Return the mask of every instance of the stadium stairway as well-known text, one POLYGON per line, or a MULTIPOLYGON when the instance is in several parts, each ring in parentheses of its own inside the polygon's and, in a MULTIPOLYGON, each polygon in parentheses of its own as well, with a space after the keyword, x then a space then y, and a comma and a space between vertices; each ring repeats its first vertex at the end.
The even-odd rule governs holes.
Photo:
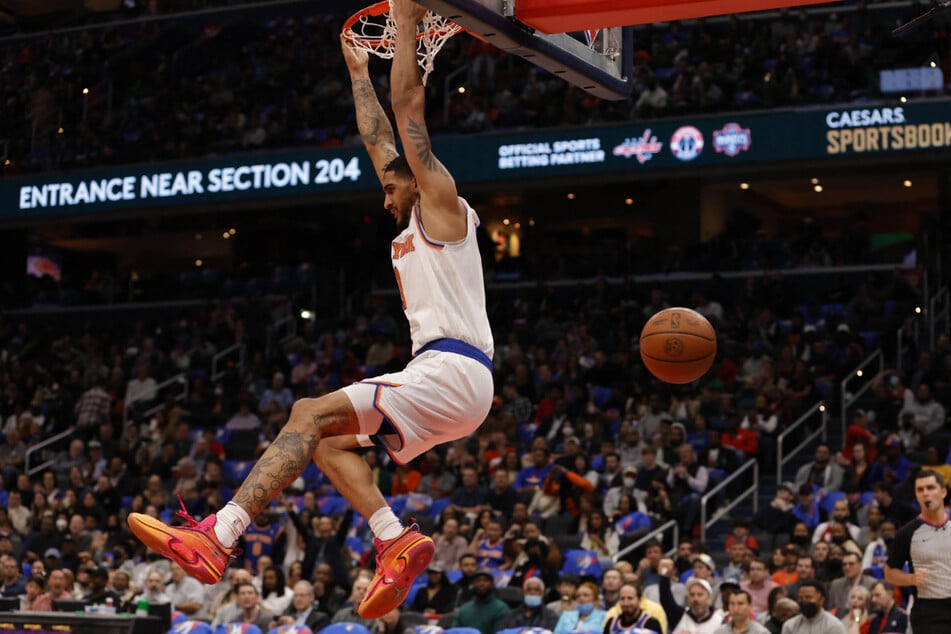
MULTIPOLYGON (((723 514, 714 525, 707 530, 706 544, 719 569, 725 566, 729 560, 725 547, 726 540, 732 531, 731 517, 747 518, 752 521, 755 515, 751 498, 745 498, 727 514, 723 514)), ((767 465, 760 462, 759 486, 756 492, 758 509, 762 509, 768 506, 774 497, 779 483, 776 478, 775 463, 767 465)), ((792 480, 800 467, 813 459, 814 449, 818 441, 813 441, 786 464, 783 470, 783 481, 792 480)), ((842 447, 841 426, 838 418, 829 417, 827 432, 827 441, 834 453, 842 447)), ((761 545, 761 556, 771 556, 771 548, 785 544, 785 536, 774 541, 771 535, 755 529, 751 532, 761 545)))

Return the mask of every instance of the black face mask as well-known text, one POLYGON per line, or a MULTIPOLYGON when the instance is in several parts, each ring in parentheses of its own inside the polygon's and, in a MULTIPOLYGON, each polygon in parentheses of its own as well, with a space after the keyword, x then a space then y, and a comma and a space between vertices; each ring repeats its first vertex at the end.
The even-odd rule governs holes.
POLYGON ((814 618, 818 613, 819 609, 818 605, 814 603, 805 601, 799 601, 798 604, 800 607, 801 612, 804 617, 808 619, 814 618))
POLYGON ((847 538, 843 536, 838 536, 840 537, 832 537, 831 540, 834 543, 840 545, 846 542, 847 538))
POLYGON ((810 538, 808 535, 804 536, 800 535, 801 536, 793 536, 790 541, 797 545, 805 545, 810 542, 810 538))
POLYGON ((884 537, 883 540, 885 544, 889 546, 893 543, 895 538, 894 536, 889 536, 891 537, 884 537))

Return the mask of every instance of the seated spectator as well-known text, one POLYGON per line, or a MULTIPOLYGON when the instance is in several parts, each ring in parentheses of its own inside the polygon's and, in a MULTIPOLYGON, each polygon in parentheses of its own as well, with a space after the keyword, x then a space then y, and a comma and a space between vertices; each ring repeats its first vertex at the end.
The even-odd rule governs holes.
POLYGON ((893 486, 887 482, 879 482, 873 485, 873 494, 876 501, 885 518, 893 521, 900 527, 918 515, 916 511, 909 505, 895 498, 893 486))
POLYGON ((292 602, 283 613, 274 619, 277 626, 287 625, 308 627, 313 632, 318 632, 323 628, 330 625, 330 616, 319 610, 319 606, 315 600, 313 584, 306 580, 299 580, 294 585, 292 602))
POLYGON ((562 612, 553 631, 554 634, 585 633, 599 633, 603 631, 606 612, 598 607, 600 600, 600 591, 594 583, 588 582, 582 582, 575 591, 573 608, 562 612))
POLYGON ((841 489, 844 475, 841 467, 832 460, 831 447, 825 443, 820 443, 815 450, 815 460, 802 466, 797 472, 795 481, 797 485, 808 484, 815 487, 820 496, 830 491, 837 491, 841 489))
POLYGON ((667 477, 667 483, 670 488, 670 497, 673 505, 680 508, 680 517, 681 529, 691 535, 699 516, 700 510, 700 499, 707 489, 709 473, 707 467, 697 462, 697 458, 692 446, 685 444, 678 449, 680 464, 670 470, 667 477))
POLYGON ((448 579, 445 574, 445 565, 440 561, 433 560, 427 569, 427 585, 418 591, 411 605, 411 610, 427 615, 437 614, 439 615, 451 613, 456 605, 458 589, 448 579))
POLYGON ((16 559, 10 555, 0 556, 0 596, 9 597, 16 597, 25 593, 25 589, 26 581, 21 573, 20 565, 16 559))
POLYGON ((752 611, 757 615, 768 612, 768 598, 771 591, 780 585, 769 577, 769 566, 767 560, 763 558, 755 558, 748 564, 747 579, 740 582, 741 589, 747 592, 751 598, 752 611))
POLYGON ((294 402, 294 398, 290 389, 285 386, 285 377, 283 373, 277 372, 272 377, 271 385, 262 395, 258 404, 258 410, 264 418, 264 422, 269 425, 281 425, 287 420, 290 409, 294 402))
POLYGON ((260 604, 263 610, 275 618, 285 612, 291 604, 294 594, 293 590, 286 585, 285 577, 281 568, 272 565, 266 568, 262 576, 261 599, 260 604))
POLYGON ((659 621, 650 614, 644 611, 641 606, 642 602, 639 587, 635 584, 625 584, 620 587, 617 609, 609 612, 610 616, 606 617, 604 632, 627 631, 637 628, 643 633, 663 634, 665 628, 659 621), (618 614, 613 614, 616 610, 618 614))
POLYGON ((852 587, 848 596, 848 606, 846 610, 837 614, 848 632, 859 633, 863 631, 869 631, 871 619, 870 610, 870 591, 865 587, 860 585, 852 587))
POLYGON ((129 380, 126 387, 124 402, 129 405, 141 408, 146 407, 155 401, 157 397, 157 389, 158 385, 156 381, 150 374, 150 369, 148 363, 141 363, 136 366, 135 371, 136 373, 135 378, 129 380))
MULTIPOLYGON (((165 586, 162 575, 158 570, 152 570, 147 574, 143 591, 135 596, 132 601, 134 605, 140 601, 145 600, 151 605, 171 603, 171 599, 165 591, 165 586)), ((213 609, 210 616, 214 616, 215 609, 213 609)), ((233 602, 233 598, 230 602, 226 601, 226 603, 233 602)), ((52 584, 52 574, 51 576, 51 586, 52 584)), ((233 570, 232 576, 235 574, 233 570)), ((250 579, 250 574, 247 578, 250 579)))
POLYGON ((425 461, 429 468, 429 472, 422 477, 415 492, 430 496, 434 500, 451 496, 456 488, 456 478, 454 474, 444 468, 444 463, 441 453, 434 449, 425 453, 425 461))
MULTIPOLYGON (((259 592, 252 583, 242 582, 236 586, 236 600, 234 607, 220 610, 211 627, 216 628, 221 625, 236 623, 244 623, 254 625, 260 628, 262 632, 268 631, 272 618, 261 609, 259 601, 259 592)), ((179 609, 176 602, 174 608, 179 609)))
POLYGON ((869 592, 877 580, 864 572, 861 563, 861 556, 852 552, 846 552, 841 560, 843 576, 832 581, 829 586, 827 605, 828 609, 838 616, 845 615, 849 612, 850 594, 851 590, 857 586, 862 586, 869 592))
POLYGON ((846 630, 839 619, 825 610, 826 598, 826 590, 821 584, 815 581, 807 581, 802 584, 799 591, 798 600, 801 611, 799 615, 791 617, 784 624, 782 630, 783 634, 804 634, 808 632, 822 632, 826 634, 846 634, 846 630))
POLYGON ((807 528, 814 531, 822 522, 826 520, 827 514, 825 510, 819 506, 812 484, 804 483, 799 486, 799 502, 792 510, 792 514, 795 519, 806 524, 807 528))
POLYGON ((509 606, 495 595, 493 584, 494 578, 489 570, 480 567, 474 575, 472 581, 472 598, 460 606, 453 621, 453 627, 469 627, 477 629, 483 634, 494 634, 500 630, 503 621, 510 611, 509 606))
POLYGON ((52 611, 52 600, 49 593, 45 592, 46 586, 45 577, 34 574, 27 581, 25 587, 25 593, 21 598, 21 609, 25 611, 31 611, 48 612, 52 611))
POLYGON ((908 614, 895 603, 894 587, 886 581, 877 581, 871 591, 871 605, 875 614, 871 621, 868 631, 873 633, 884 632, 906 632, 908 625, 908 614))
POLYGON ((494 519, 488 521, 486 529, 478 529, 470 543, 468 552, 477 556, 478 567, 493 570, 507 570, 511 565, 511 559, 505 554, 503 530, 501 521, 494 519))
POLYGON ((370 579, 364 575, 360 575, 353 583, 351 587, 351 592, 343 606, 338 609, 333 615, 332 619, 332 623, 336 623, 349 622, 361 624, 369 628, 373 627, 374 621, 371 619, 364 619, 358 614, 357 609, 365 595, 370 583, 370 579))
POLYGON ((847 500, 843 498, 835 501, 832 512, 832 517, 828 520, 819 524, 814 531, 812 538, 813 543, 820 541, 832 541, 832 525, 838 522, 846 525, 848 532, 852 539, 857 541, 860 535, 861 528, 849 522, 850 513, 847 500))
POLYGON ((468 550, 468 543, 464 537, 459 534, 459 522, 454 518, 446 518, 442 524, 442 528, 433 534, 433 539, 435 546, 435 553, 433 561, 442 563, 446 570, 457 570, 460 557, 468 550))
POLYGON ((903 444, 900 437, 896 434, 891 434, 885 440, 883 453, 879 455, 875 463, 871 468, 869 474, 869 480, 873 485, 882 482, 896 486, 906 481, 910 475, 912 464, 905 454, 903 444))

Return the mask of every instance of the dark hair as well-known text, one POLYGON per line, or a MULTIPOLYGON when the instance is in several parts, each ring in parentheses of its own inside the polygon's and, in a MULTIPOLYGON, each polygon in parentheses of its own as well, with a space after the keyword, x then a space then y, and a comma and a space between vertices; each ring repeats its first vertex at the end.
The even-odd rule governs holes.
POLYGON ((410 179, 414 178, 412 171, 404 155, 397 155, 384 166, 383 172, 393 172, 403 177, 410 179))
MULTIPOLYGON (((873 490, 879 491, 886 494, 891 497, 895 496, 894 495, 894 490, 893 486, 889 483, 884 481, 880 481, 873 484, 873 490)), ((916 478, 920 476, 921 471, 916 478)), ((935 473, 936 476, 940 474, 935 473)))
POLYGON ((731 597, 739 595, 745 596, 748 603, 752 604, 752 598, 749 592, 740 588, 732 590, 731 597))
POLYGON ((821 582, 814 580, 806 580, 801 582, 800 583, 800 588, 810 587, 816 590, 823 598, 827 598, 827 593, 825 587, 821 582))
POLYGON ((937 483, 940 488, 945 488, 946 484, 942 475, 936 471, 929 469, 922 469, 917 474, 914 479, 916 481, 921 479, 925 479, 929 477, 934 477, 937 483))

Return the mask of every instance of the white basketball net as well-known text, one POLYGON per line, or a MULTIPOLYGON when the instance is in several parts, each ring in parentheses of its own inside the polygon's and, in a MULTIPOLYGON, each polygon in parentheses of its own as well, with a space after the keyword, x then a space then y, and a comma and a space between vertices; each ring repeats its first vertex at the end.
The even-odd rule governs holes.
MULTIPOLYGON (((389 0, 385 0, 368 8, 365 13, 357 15, 352 24, 345 24, 343 31, 345 37, 356 46, 385 59, 393 59, 397 29, 389 0)), ((449 38, 463 30, 460 26, 431 11, 426 11, 417 36, 417 58, 422 71, 422 80, 425 86, 428 76, 432 72, 435 56, 449 38)))

